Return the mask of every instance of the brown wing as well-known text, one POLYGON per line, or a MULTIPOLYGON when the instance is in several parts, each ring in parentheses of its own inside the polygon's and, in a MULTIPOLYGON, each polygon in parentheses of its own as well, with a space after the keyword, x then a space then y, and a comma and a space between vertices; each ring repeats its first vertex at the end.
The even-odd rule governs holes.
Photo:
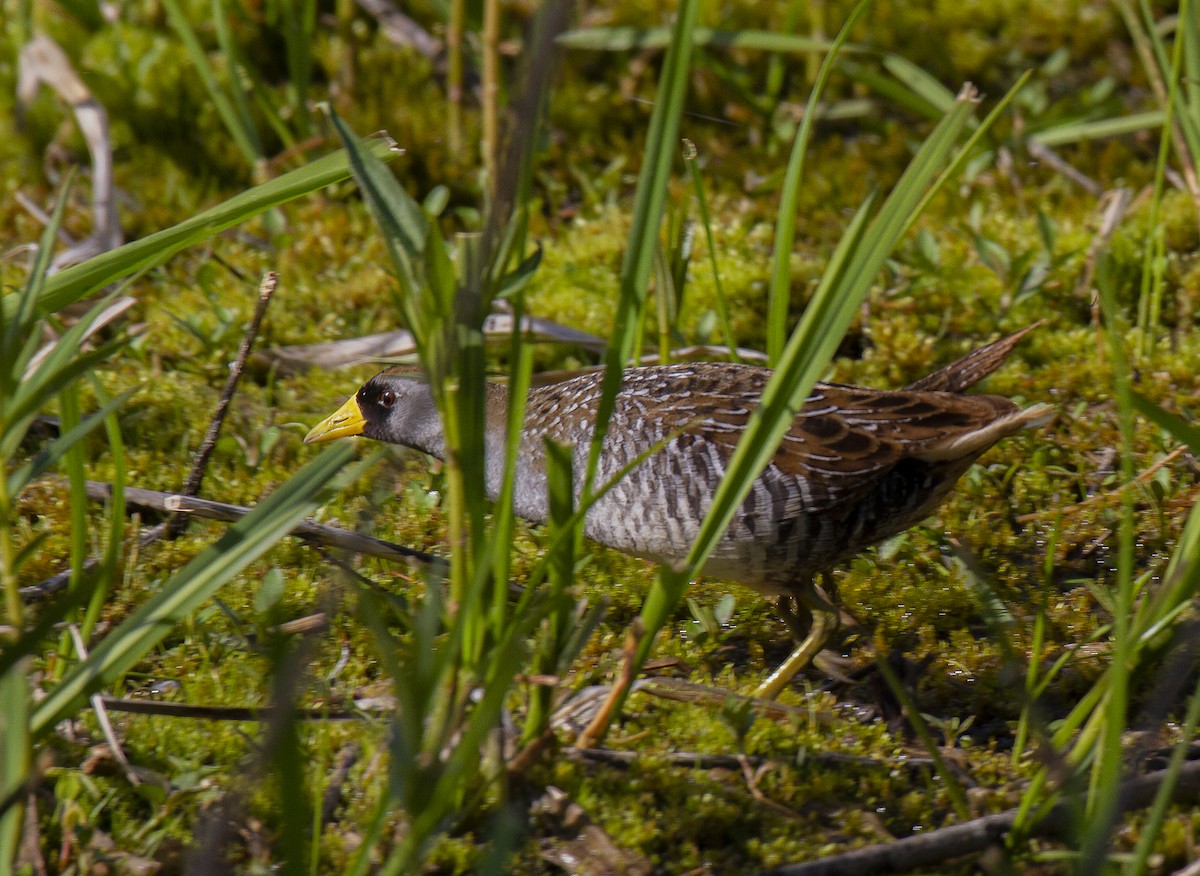
MULTIPOLYGON (((905 458, 941 461, 973 455, 1021 426, 1006 427, 1008 419, 1020 413, 1014 403, 1000 397, 911 390, 887 391, 818 383, 784 438, 772 462, 782 474, 804 479, 805 509, 818 510, 851 501, 870 491, 879 479, 905 458)), ((609 431, 624 436, 616 462, 621 465, 662 439, 681 432, 700 438, 680 448, 695 453, 708 443, 726 460, 731 456, 771 374, 765 369, 727 364, 699 363, 634 369, 627 373, 609 431)), ((538 431, 566 440, 586 440, 580 430, 588 426, 599 391, 597 379, 576 379, 532 392, 525 415, 538 423, 538 431)))
MULTIPOLYGON (((871 490, 878 480, 905 458, 938 461, 975 455, 1021 425, 1004 428, 1007 420, 1020 412, 1015 404, 1005 398, 985 395, 965 396, 947 392, 885 391, 819 383, 791 425, 772 461, 781 473, 805 480, 806 510, 819 510, 852 501, 871 490)), ((739 381, 739 392, 727 387, 688 398, 689 421, 683 420, 677 407, 671 408, 675 427, 700 436, 718 447, 725 458, 729 459, 760 396, 752 390, 756 376, 744 375, 753 382, 739 381)))
POLYGON ((994 425, 1019 411, 1014 403, 998 396, 965 396, 949 393, 900 391, 889 392, 822 384, 814 392, 782 441, 773 462, 783 472, 806 480, 813 507, 829 507, 850 501, 869 491, 876 481, 904 459, 943 461, 949 456, 976 455, 1007 432, 993 429, 994 425))

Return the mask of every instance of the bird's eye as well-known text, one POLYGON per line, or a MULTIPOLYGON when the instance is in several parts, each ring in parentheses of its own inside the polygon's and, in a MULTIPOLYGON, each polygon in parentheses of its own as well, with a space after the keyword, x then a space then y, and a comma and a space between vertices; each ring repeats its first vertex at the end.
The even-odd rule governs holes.
POLYGON ((378 400, 379 405, 384 408, 390 408, 397 402, 397 394, 391 390, 385 390, 380 393, 378 400))

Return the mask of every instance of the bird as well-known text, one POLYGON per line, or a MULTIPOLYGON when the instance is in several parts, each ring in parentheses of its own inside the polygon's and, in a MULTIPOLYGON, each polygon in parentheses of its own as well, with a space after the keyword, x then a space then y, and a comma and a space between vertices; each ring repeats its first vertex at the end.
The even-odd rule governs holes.
MULTIPOLYGON (((817 382, 702 569, 704 575, 739 583, 774 599, 800 644, 754 693, 773 700, 824 647, 837 628, 836 594, 821 583, 832 570, 866 549, 908 529, 930 515, 974 462, 997 441, 1054 419, 1053 409, 1044 403, 1022 408, 1006 397, 964 392, 997 369, 1035 324, 986 345, 897 391, 817 382)), ((624 371, 598 461, 595 484, 617 479, 586 511, 583 534, 593 541, 646 560, 678 566, 687 556, 735 448, 773 371, 756 365, 726 362, 694 362, 633 367, 624 371)), ((593 372, 528 390, 514 476, 513 513, 537 524, 549 516, 545 439, 571 445, 576 499, 582 489, 601 393, 603 373, 593 372)), ((343 406, 309 431, 306 444, 357 435, 409 447, 444 460, 447 446, 429 382, 412 366, 391 366, 371 377, 343 406)), ((490 381, 485 384, 485 486, 494 500, 504 476, 508 386, 490 381)))

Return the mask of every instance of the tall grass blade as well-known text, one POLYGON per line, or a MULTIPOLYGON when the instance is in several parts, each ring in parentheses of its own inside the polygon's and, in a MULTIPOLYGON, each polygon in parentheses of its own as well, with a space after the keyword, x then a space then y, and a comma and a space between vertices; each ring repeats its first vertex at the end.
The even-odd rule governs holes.
POLYGON ((948 156, 955 141, 967 123, 974 104, 973 94, 965 91, 951 114, 931 133, 870 226, 866 223, 874 199, 865 202, 837 247, 824 276, 787 345, 736 448, 683 569, 665 571, 647 599, 641 615, 647 631, 634 657, 639 668, 648 656, 656 634, 676 606, 692 576, 699 572, 758 476, 768 462, 828 361, 898 239, 912 221, 912 211, 948 156))
POLYGON ((643 167, 638 179, 629 234, 620 275, 620 295, 605 361, 605 369, 583 490, 585 496, 591 492, 600 454, 625 366, 634 354, 634 343, 640 333, 646 304, 647 286, 659 237, 659 232, 688 79, 694 28, 699 6, 698 0, 681 0, 660 77, 656 101, 645 146, 643 167))
POLYGON ((104 419, 107 440, 113 471, 111 483, 113 492, 108 511, 110 521, 108 538, 98 571, 96 586, 89 588, 89 602, 79 629, 84 641, 89 641, 100 617, 113 583, 119 579, 125 521, 125 490, 127 469, 125 447, 116 410, 128 396, 124 393, 110 400, 99 377, 92 373, 90 381, 97 399, 108 412, 104 419))
MULTIPOLYGON (((550 504, 550 525, 552 533, 566 529, 568 536, 556 539, 555 546, 547 558, 550 588, 548 593, 549 613, 536 656, 534 672, 541 674, 554 674, 561 670, 561 656, 570 633, 571 600, 567 589, 574 577, 576 539, 572 535, 575 528, 572 521, 574 500, 573 469, 573 448, 553 441, 546 441, 546 459, 550 504)), ((549 724, 554 692, 549 686, 539 686, 534 692, 522 740, 527 742, 541 735, 549 724)))
POLYGON ((708 255, 716 293, 715 304, 719 324, 731 361, 739 361, 737 350, 737 342, 729 316, 727 300, 722 281, 717 256, 717 250, 712 228, 712 221, 702 178, 698 167, 696 147, 688 141, 685 145, 684 158, 696 199, 701 223, 705 233, 708 255))
POLYGON ((1188 757, 1200 720, 1200 682, 1189 701, 1181 733, 1181 739, 1173 747, 1164 778, 1157 792, 1151 809, 1141 826, 1137 844, 1133 852, 1132 860, 1125 872, 1126 876, 1143 876, 1149 869, 1156 842, 1160 837, 1178 780, 1180 771, 1188 757))
MULTIPOLYGON (((252 169, 257 173, 265 157, 265 152, 247 98, 244 82, 253 78, 253 74, 246 63, 240 46, 233 36, 229 20, 233 11, 226 9, 225 0, 210 0, 211 19, 217 38, 219 48, 228 69, 229 86, 228 91, 228 108, 240 134, 255 152, 251 162, 252 169)), ((223 118, 228 126, 230 122, 222 112, 223 118)), ((215 84, 215 78, 210 71, 211 82, 215 84)), ((207 57, 202 55, 202 63, 207 63, 207 57)), ((210 80, 205 80, 206 87, 210 85, 210 80)))
MULTIPOLYGON (((86 488, 85 463, 81 446, 76 442, 65 453, 64 460, 67 477, 68 511, 70 522, 70 549, 69 558, 71 573, 68 589, 79 587, 80 579, 89 550, 88 503, 86 488)), ((69 431, 80 424, 81 418, 77 382, 71 382, 58 394, 61 426, 69 431)), ((73 649, 68 635, 64 632, 61 647, 62 653, 70 653, 73 649)))
MULTIPOLYGON (((221 204, 167 229, 154 233, 83 262, 69 267, 47 279, 36 304, 43 313, 56 311, 128 275, 161 264, 182 249, 200 242, 268 210, 346 179, 350 176, 349 160, 346 151, 339 151, 239 194, 221 204)), ((397 154, 396 146, 389 138, 373 138, 365 141, 371 154, 381 157, 397 154)), ((16 307, 15 295, 0 300, 6 319, 16 307)))
MULTIPOLYGON (((163 0, 163 7, 170 23, 173 27, 227 130, 250 167, 254 169, 265 156, 254 125, 242 117, 219 83, 205 51, 177 1, 173 0, 163 0)), ((225 22, 218 1, 213 13, 218 19, 218 28, 225 22)), ((236 68, 231 72, 236 78, 236 68)))
MULTIPOLYGON (((1104 706, 1095 755, 1087 802, 1088 818, 1084 827, 1077 873, 1096 873, 1102 868, 1108 852, 1118 811, 1117 790, 1125 765, 1122 743, 1127 724, 1127 714, 1130 695, 1129 683, 1135 646, 1131 622, 1134 604, 1133 556, 1135 533, 1133 491, 1123 489, 1119 514, 1115 588, 1112 624, 1113 649, 1111 663, 1105 675, 1104 706)), ((1114 370, 1114 390, 1121 441, 1121 469, 1123 482, 1133 481, 1133 404, 1131 394, 1131 374, 1124 347, 1124 336, 1119 327, 1120 311, 1116 303, 1115 280, 1111 259, 1107 254, 1101 258, 1097 270, 1097 281, 1114 370)))
POLYGON ((24 671, 9 671, 0 676, 0 800, 12 802, 0 814, 0 869, 12 873, 20 851, 25 817, 24 788, 32 767, 31 738, 29 730, 29 673, 24 671))
POLYGON ((1047 127, 1030 134, 1030 139, 1051 148, 1080 143, 1100 139, 1123 136, 1162 127, 1166 117, 1162 110, 1152 110, 1118 117, 1092 121, 1082 121, 1062 123, 1047 127))
MULTIPOLYGON (((36 348, 38 333, 30 330, 31 321, 35 319, 36 305, 42 295, 56 240, 64 216, 76 170, 71 168, 64 180, 49 221, 43 231, 29 276, 20 294, 5 297, 2 302, 4 306, 0 311, 0 337, 4 341, 0 346, 0 406, 4 399, 11 399, 15 390, 24 378, 26 367, 36 348)), ((5 414, 5 428, 11 427, 5 414)))
MULTIPOLYGON (((692 28, 690 32, 692 46, 707 46, 737 49, 755 49, 772 52, 798 54, 824 54, 830 51, 833 44, 827 40, 771 31, 753 30, 724 31, 705 28, 692 28)), ((567 48, 594 51, 626 51, 668 47, 672 42, 673 31, 665 27, 645 28, 614 26, 571 30, 561 36, 558 41, 567 48)), ((850 46, 851 51, 866 51, 863 47, 850 46)))
POLYGON ((313 73, 313 49, 317 9, 316 0, 302 0, 299 4, 288 2, 278 2, 277 15, 282 25, 285 39, 289 74, 289 88, 293 111, 300 135, 307 137, 314 127, 308 105, 313 73))
POLYGON ((956 98, 955 94, 925 70, 903 57, 892 54, 885 54, 881 60, 885 69, 917 95, 938 111, 939 115, 945 115, 952 110, 956 98))
POLYGON ((791 259, 795 243, 796 214, 805 157, 812 132, 818 103, 834 67, 839 50, 846 44, 853 29, 869 7, 871 0, 859 0, 841 29, 830 50, 823 61, 809 96, 801 125, 796 134, 785 175, 776 222, 775 239, 772 258, 772 272, 768 298, 767 350, 769 366, 776 367, 782 354, 787 331, 791 283, 791 259))
POLYGON ((109 415, 118 409, 134 391, 130 390, 109 401, 76 425, 64 432, 27 462, 10 473, 8 479, 8 488, 10 495, 16 495, 31 482, 44 474, 60 462, 68 450, 105 422, 109 415))

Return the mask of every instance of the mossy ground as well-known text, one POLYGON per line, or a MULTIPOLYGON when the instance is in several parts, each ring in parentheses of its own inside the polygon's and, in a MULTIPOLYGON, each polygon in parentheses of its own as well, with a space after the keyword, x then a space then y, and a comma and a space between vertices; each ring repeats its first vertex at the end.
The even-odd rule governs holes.
MULTIPOLYGON (((986 389, 1059 409, 1054 425, 1004 441, 971 470, 935 518, 850 564, 837 578, 842 599, 863 622, 843 642, 852 662, 890 653, 960 769, 978 814, 1013 806, 1037 761, 1011 749, 1021 704, 1009 654, 1045 662, 1092 638, 1108 617, 1096 594, 1112 581, 1119 442, 1109 360, 1091 323, 1090 291, 1076 285, 1098 223, 1095 200, 1049 170, 984 163, 962 184, 938 197, 892 260, 829 378, 874 386, 900 386, 1001 332, 1046 318, 986 389), (1014 620, 1004 643, 984 624, 974 582, 946 539, 951 536, 976 556, 1014 620), (1047 622, 1041 655, 1029 654, 1037 614, 1047 622)), ((548 756, 513 791, 518 802, 559 786, 620 846, 645 856, 658 873, 754 870, 941 825, 954 816, 945 788, 930 768, 904 765, 925 755, 879 680, 847 687, 811 670, 782 699, 806 707, 805 718, 753 721, 742 737, 722 707, 634 697, 609 743, 644 755, 627 768, 548 756), (665 752, 743 753, 768 764, 751 783, 739 769, 691 769, 665 761, 665 752)), ((363 335, 396 327, 386 254, 363 205, 346 185, 193 248, 133 283, 139 337, 98 375, 108 393, 134 390, 121 412, 130 484, 163 491, 180 488, 250 314, 260 273, 279 271, 279 290, 255 346, 261 349, 363 335)), ((245 794, 241 871, 271 868, 276 786, 243 768, 255 760, 255 725, 127 715, 117 725, 128 756, 151 780, 137 790, 89 745, 56 741, 46 753, 53 803, 43 810, 43 849, 56 867, 82 872, 98 852, 87 838, 103 832, 124 852, 167 861, 193 838, 207 811, 230 790, 245 794)), ((652 56, 570 53, 551 106, 550 139, 539 165, 534 233, 545 254, 528 301, 534 314, 604 336, 610 326, 646 107, 630 97, 653 93, 652 56)), ((166 696, 209 705, 262 705, 270 699, 271 623, 326 610, 331 629, 307 643, 303 703, 339 703, 386 680, 355 610, 356 591, 307 547, 283 543, 135 667, 124 694, 176 684, 166 696), (258 596, 275 569, 285 585, 277 602, 258 596)), ((45 19, 113 117, 122 220, 128 237, 163 228, 238 190, 247 176, 169 30, 151 14, 93 34, 50 12, 45 19)), ((1048 123, 1078 111, 1108 114, 1139 108, 1129 46, 1110 7, 1086 5, 1082 21, 1051 4, 981 2, 925 8, 879 3, 861 40, 900 54, 952 85, 970 77, 1001 93, 1020 70, 1067 50, 1069 68, 1037 79, 1019 103, 1026 124, 1048 123)), ((713 215, 717 258, 738 344, 762 348, 777 181, 788 146, 764 102, 804 100, 802 61, 789 61, 789 90, 766 101, 746 101, 718 53, 697 68, 685 134, 698 144, 713 215), (712 115, 749 119, 731 127, 704 121, 712 115)), ((254 371, 241 383, 202 495, 252 505, 309 459, 302 434, 353 390, 370 369, 283 376, 254 371)), ((357 87, 341 109, 359 132, 386 128, 408 151, 395 170, 419 197, 435 184, 450 186, 452 208, 479 206, 475 154, 452 154, 442 141, 444 92, 428 64, 392 47, 366 25, 359 36, 357 87)), ((793 311, 799 312, 846 220, 872 187, 889 185, 909 155, 918 118, 886 106, 872 117, 822 128, 809 161, 793 265, 793 311)), ((701 580, 690 593, 703 606, 734 595, 737 609, 716 637, 697 637, 686 606, 677 612, 656 652, 670 674, 746 692, 788 651, 788 634, 767 603, 739 587, 701 580)), ((1200 285, 1195 207, 1184 196, 1168 196, 1163 218, 1170 265, 1162 332, 1138 370, 1139 391, 1171 408, 1194 413, 1200 352, 1192 327, 1200 285)), ((391 451, 319 517, 434 553, 445 541, 438 476, 418 454, 391 451)), ((318 801, 338 755, 351 741, 361 748, 340 809, 315 843, 322 872, 341 871, 387 780, 386 722, 303 725, 307 791, 318 801)), ((49 143, 84 154, 59 105, 43 95, 14 129, 12 58, 0 66, 0 233, 10 246, 35 240, 40 230, 13 195, 45 201, 54 189, 41 170, 49 143)), ((575 584, 578 598, 609 601, 606 619, 562 686, 609 682, 651 576, 645 564, 593 546, 575 584)), ((1161 572, 1196 493, 1197 467, 1185 453, 1134 489, 1138 571, 1161 572)), ((115 624, 223 528, 195 523, 183 538, 134 551, 137 521, 128 523, 123 584, 109 598, 102 621, 115 624)), ((68 561, 68 501, 51 478, 23 494, 19 540, 49 533, 38 557, 23 569, 28 585, 65 569, 68 561)), ((1149 181, 1153 150, 1144 138, 1082 143, 1068 160, 1108 186, 1149 181)), ((716 293, 700 234, 677 328, 680 343, 713 341, 716 293)), ((1135 207, 1111 246, 1132 320, 1145 240, 1145 207, 1135 207)), ((486 822, 459 824, 432 852, 433 871, 460 872, 479 866, 490 827, 486 822)), ((1084 693, 1102 668, 1103 650, 1080 649, 1041 704, 1052 721, 1084 693)), ((1195 812, 1179 812, 1163 837, 1165 867, 1193 855, 1195 812)), ((1136 430, 1135 468, 1146 472, 1175 447, 1169 437, 1144 424, 1136 430)), ((538 558, 544 535, 524 526, 513 548, 517 581, 538 558)), ((360 572, 396 591, 417 585, 393 565, 364 559, 360 572)), ((537 833, 518 842, 514 871, 548 872, 537 833)), ((736 4, 715 27, 768 26, 756 4, 736 4)), ((640 4, 615 4, 596 20, 659 24, 640 4)), ((101 440, 90 444, 88 476, 110 481, 113 462, 101 440)), ((590 360, 582 350, 541 348, 538 364, 556 367, 590 360)), ((22 280, 12 253, 0 265, 6 292, 22 280)), ((739 52, 753 81, 760 88, 764 58, 739 52)), ((68 212, 68 231, 87 233, 84 205, 68 212)), ((1131 818, 1115 848, 1132 848, 1139 823, 1131 818)), ((48 652, 38 669, 52 676, 61 664, 48 652)), ((682 178, 672 191, 676 210, 688 197, 682 178)))

